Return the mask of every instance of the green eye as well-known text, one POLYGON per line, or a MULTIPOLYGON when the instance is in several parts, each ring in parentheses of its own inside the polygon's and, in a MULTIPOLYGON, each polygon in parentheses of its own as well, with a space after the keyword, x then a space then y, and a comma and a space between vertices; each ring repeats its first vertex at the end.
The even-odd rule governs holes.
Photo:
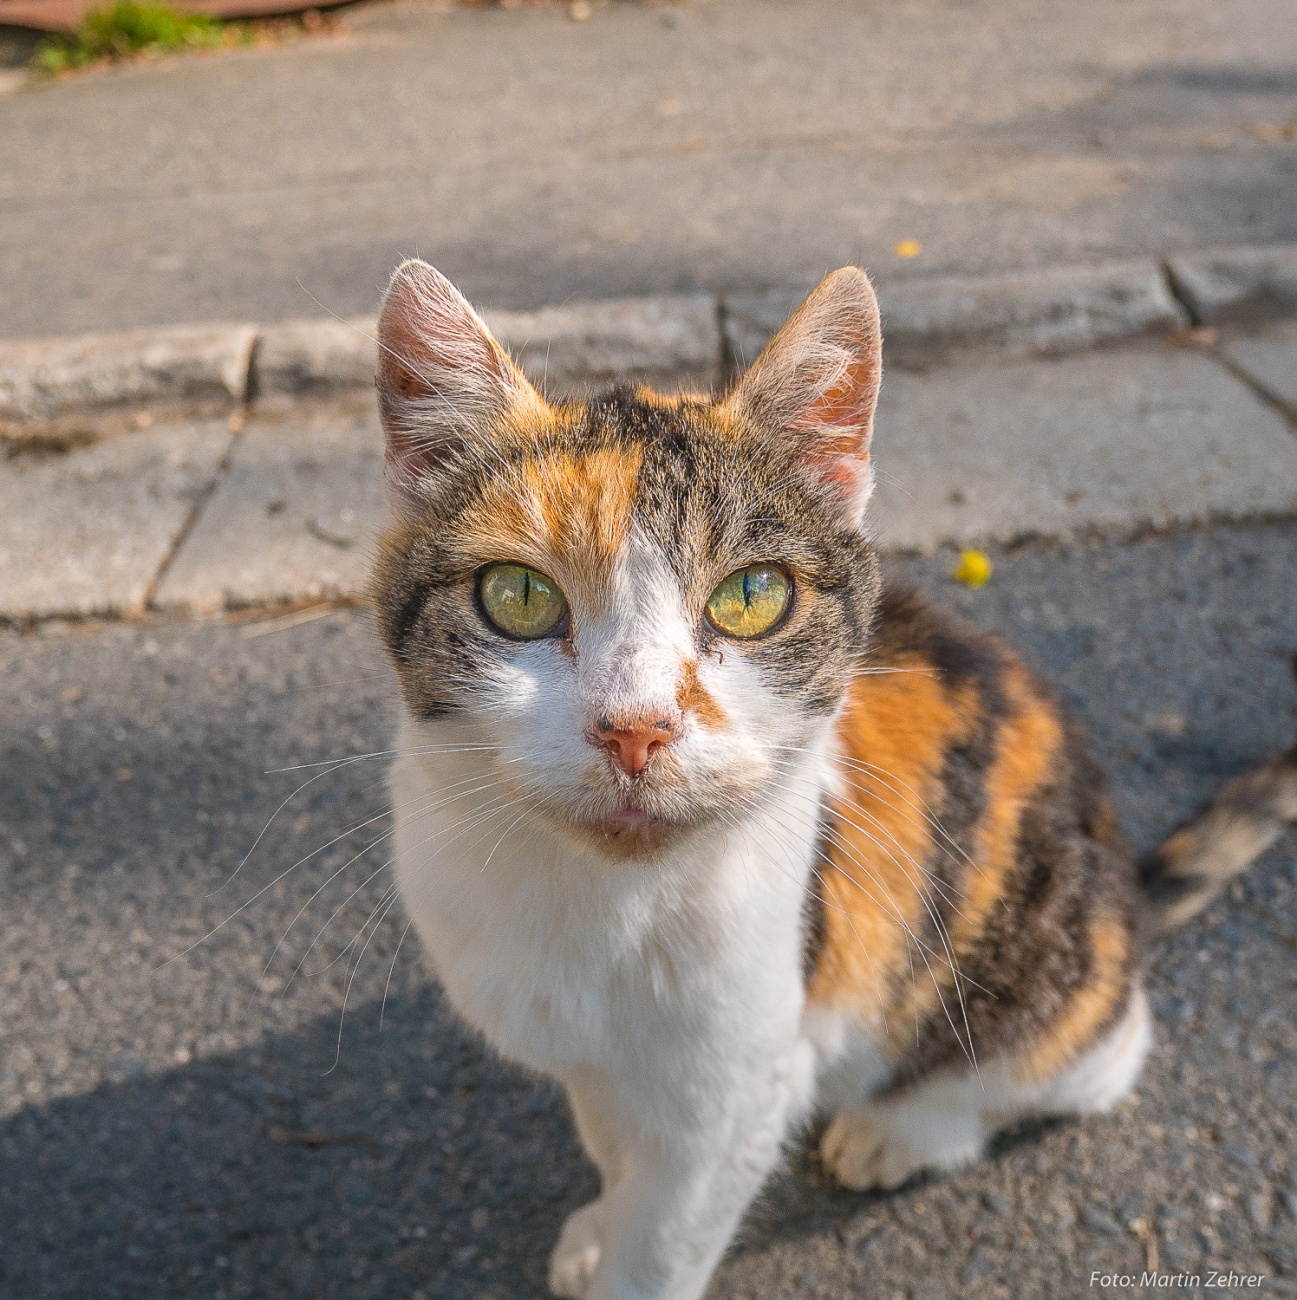
POLYGON ((786 612, 791 596, 791 582, 782 571, 766 565, 754 565, 730 573, 713 591, 706 605, 707 617, 716 629, 729 636, 742 639, 756 637, 772 629, 786 612))
POLYGON ((557 584, 547 576, 525 566, 500 562, 489 567, 479 579, 479 599, 485 615, 498 630, 510 637, 526 640, 541 638, 555 631, 567 617, 567 603, 557 584))

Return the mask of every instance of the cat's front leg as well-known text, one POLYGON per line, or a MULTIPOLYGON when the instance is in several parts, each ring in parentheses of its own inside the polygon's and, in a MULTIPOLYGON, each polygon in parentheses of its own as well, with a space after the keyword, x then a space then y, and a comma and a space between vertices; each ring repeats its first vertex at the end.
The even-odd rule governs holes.
POLYGON ((568 1216, 550 1258, 548 1280, 551 1294, 561 1300, 582 1300, 586 1297, 601 1257, 604 1232, 605 1202, 602 1194, 568 1216))
POLYGON ((616 1117, 609 1113, 607 1081, 592 1077, 578 1076, 567 1081, 568 1100, 582 1146, 600 1173, 601 1194, 568 1216, 550 1258, 548 1280, 551 1293, 562 1300, 584 1300, 601 1257, 605 1215, 605 1197, 616 1183, 620 1164, 616 1117))
POLYGON ((776 1164, 789 1128, 804 1109, 805 1087, 791 1087, 786 1070, 774 1076, 748 1079, 746 1087, 724 1098, 710 1098, 705 1113, 677 1114, 675 1124, 649 1129, 629 1120, 622 1129, 616 1181, 605 1187, 601 1197, 570 1220, 561 1245, 571 1246, 564 1258, 576 1263, 578 1234, 592 1229, 597 1235, 597 1261, 582 1300, 698 1300, 748 1206, 776 1164))

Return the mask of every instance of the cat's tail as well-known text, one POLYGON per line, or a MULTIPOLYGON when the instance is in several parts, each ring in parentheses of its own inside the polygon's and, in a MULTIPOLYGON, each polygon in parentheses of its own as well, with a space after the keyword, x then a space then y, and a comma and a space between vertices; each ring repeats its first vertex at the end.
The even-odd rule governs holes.
POLYGON ((1282 834, 1286 825, 1297 823, 1297 744, 1286 753, 1227 782, 1208 806, 1139 862, 1139 874, 1143 904, 1143 933, 1152 938, 1179 926, 1204 908, 1222 887, 1240 874, 1282 834))

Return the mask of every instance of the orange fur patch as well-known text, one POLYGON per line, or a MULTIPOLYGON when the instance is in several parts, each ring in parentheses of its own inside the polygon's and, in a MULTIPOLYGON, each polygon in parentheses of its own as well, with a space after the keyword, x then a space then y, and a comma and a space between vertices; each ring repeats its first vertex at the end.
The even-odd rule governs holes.
POLYGON ((727 720, 725 713, 699 680, 696 661, 688 660, 683 665, 681 679, 676 692, 677 704, 683 714, 694 713, 703 726, 713 730, 722 726, 727 720))
POLYGON ((533 566, 557 580, 573 607, 574 617, 597 614, 609 596, 617 559, 629 529, 641 456, 637 449, 605 450, 579 457, 566 453, 544 454, 516 469, 501 469, 499 478, 484 495, 481 503, 465 521, 458 542, 459 549, 480 564, 495 559, 520 561, 533 566))
POLYGON ((839 815, 837 841, 828 850, 832 865, 824 874, 825 940, 807 999, 854 1012, 887 1032, 898 1049, 914 1029, 955 1001, 955 968, 976 944, 1015 867, 1018 832, 1023 810, 1055 767, 1064 735, 1057 717, 1033 689, 1027 672, 1017 663, 1007 667, 1001 683, 1011 708, 996 737, 996 756, 987 775, 984 812, 969 843, 953 846, 943 841, 927 808, 940 805, 942 768, 947 750, 970 736, 980 720, 982 703, 976 689, 948 690, 922 659, 895 665, 919 671, 863 677, 855 685, 840 729, 843 776, 854 784, 835 810, 839 815), (963 852, 972 860, 958 874, 963 884, 944 938, 928 939, 931 952, 917 952, 910 936, 922 932, 938 901, 927 870, 936 854, 963 852))
POLYGON ((661 393, 646 385, 636 385, 635 396, 638 401, 664 409, 673 410, 689 405, 700 404, 704 405, 710 413, 711 407, 710 399, 705 395, 689 390, 682 390, 670 393, 661 393))
POLYGON ((928 955, 927 979, 912 981, 903 1000, 890 1011, 893 1025, 917 1024, 957 1002, 956 971, 981 937, 992 910, 1002 899, 1017 859, 1018 832, 1023 810, 1055 766, 1063 732, 1057 718, 1032 688, 1028 675, 1019 663, 1007 668, 1001 683, 1011 710, 996 739, 996 756, 985 781, 985 809, 970 843, 957 846, 972 860, 961 873, 962 888, 943 942, 932 944, 940 956, 928 955))
POLYGON ((1042 1082, 1070 1066, 1084 1050, 1093 1045, 1097 1035, 1129 987, 1130 937, 1128 927, 1113 916, 1101 916, 1094 922, 1089 936, 1092 952, 1092 968, 1086 984, 1075 992, 1066 1006, 1032 1047, 1018 1058, 1017 1069, 1023 1078, 1042 1082))
POLYGON ((924 806, 938 798, 941 769, 947 747, 968 735, 977 720, 978 702, 974 691, 948 692, 924 660, 913 657, 897 661, 898 673, 862 676, 854 683, 839 729, 843 794, 835 803, 837 834, 828 846, 829 863, 822 870, 821 892, 825 902, 825 936, 819 960, 808 989, 808 1001, 857 1014, 868 1023, 884 1026, 900 990, 933 983, 925 971, 911 972, 909 935, 922 927, 928 902, 925 864, 932 850, 933 832, 924 806))

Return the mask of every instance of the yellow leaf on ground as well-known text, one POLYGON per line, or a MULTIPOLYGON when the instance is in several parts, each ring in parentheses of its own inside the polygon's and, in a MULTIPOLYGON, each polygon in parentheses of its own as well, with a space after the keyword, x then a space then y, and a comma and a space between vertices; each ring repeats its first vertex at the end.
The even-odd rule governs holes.
POLYGON ((898 241, 893 250, 897 256, 906 259, 911 259, 920 255, 922 251, 922 245, 918 240, 910 239, 898 241))
POLYGON ((954 579, 974 589, 980 588, 992 577, 993 566, 988 556, 977 550, 964 550, 961 555, 959 564, 952 574, 954 579))

